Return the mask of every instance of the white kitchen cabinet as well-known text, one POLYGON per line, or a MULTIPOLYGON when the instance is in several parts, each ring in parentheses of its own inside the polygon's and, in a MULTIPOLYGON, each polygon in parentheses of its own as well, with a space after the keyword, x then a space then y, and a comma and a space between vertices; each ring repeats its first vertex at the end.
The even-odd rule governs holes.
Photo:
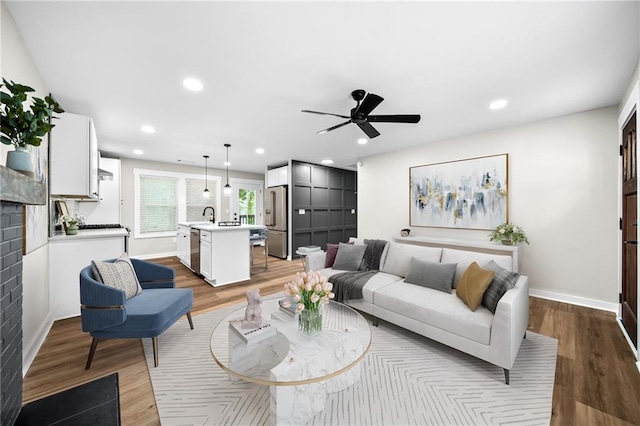
POLYGON ((99 164, 100 168, 113 174, 112 180, 99 180, 99 199, 86 202, 78 203, 78 213, 84 216, 88 224, 121 224, 121 186, 120 181, 121 159, 100 158, 99 164))
POLYGON ((122 230, 109 230, 100 237, 86 238, 81 234, 74 236, 61 236, 50 238, 49 243, 49 271, 51 283, 50 292, 50 308, 54 320, 80 315, 80 298, 79 273, 85 267, 90 265, 92 260, 100 261, 119 257, 124 251, 125 238, 122 230))
POLYGON ((98 180, 98 147, 95 129, 92 118, 70 113, 64 113, 54 122, 55 126, 50 133, 50 143, 51 151, 50 160, 51 196, 85 199, 98 199, 99 195, 98 180))
POLYGON ((177 230, 176 242, 177 244, 177 253, 179 258, 181 262, 188 267, 190 267, 190 227, 182 225, 178 225, 177 230))
POLYGON ((212 232, 200 230, 200 274, 206 279, 212 279, 212 246, 211 242, 212 232))
POLYGON ((288 185, 288 166, 283 166, 278 168, 272 169, 267 171, 267 187, 271 187, 284 185, 288 185))

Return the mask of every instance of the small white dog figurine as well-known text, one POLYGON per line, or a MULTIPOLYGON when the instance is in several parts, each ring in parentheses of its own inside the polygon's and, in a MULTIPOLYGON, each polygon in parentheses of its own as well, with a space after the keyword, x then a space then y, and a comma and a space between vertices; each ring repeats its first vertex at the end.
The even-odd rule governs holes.
POLYGON ((245 316, 242 322, 242 328, 244 329, 260 327, 262 324, 261 307, 262 299, 259 289, 255 289, 249 290, 246 293, 248 304, 245 312, 245 316))

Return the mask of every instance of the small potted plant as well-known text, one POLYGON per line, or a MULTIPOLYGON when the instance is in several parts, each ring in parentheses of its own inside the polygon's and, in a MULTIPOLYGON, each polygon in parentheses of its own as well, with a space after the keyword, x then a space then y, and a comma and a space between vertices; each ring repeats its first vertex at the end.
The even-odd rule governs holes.
POLYGON ((3 79, 0 89, 5 86, 8 92, 0 90, 0 100, 1 104, 0 115, 0 141, 4 144, 14 146, 14 151, 7 152, 7 167, 33 177, 33 167, 30 154, 27 149, 27 145, 40 146, 42 139, 54 126, 51 122, 54 113, 63 113, 64 111, 51 95, 46 96, 44 100, 33 96, 30 110, 25 110, 24 105, 27 99, 27 93, 35 92, 34 88, 3 79))
POLYGON ((81 215, 77 215, 73 216, 69 215, 65 215, 62 219, 64 223, 65 227, 65 231, 67 235, 76 235, 79 229, 78 225, 84 223, 84 217, 81 215))
POLYGON ((505 222, 496 227, 492 232, 490 236, 490 241, 498 241, 505 245, 511 245, 523 242, 529 244, 529 241, 523 229, 509 222, 505 222))

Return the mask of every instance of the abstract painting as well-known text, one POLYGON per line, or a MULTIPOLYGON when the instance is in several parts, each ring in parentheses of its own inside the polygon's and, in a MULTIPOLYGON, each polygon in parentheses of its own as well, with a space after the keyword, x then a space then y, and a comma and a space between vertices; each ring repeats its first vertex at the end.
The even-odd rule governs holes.
POLYGON ((508 220, 508 193, 507 188, 508 166, 508 154, 495 155, 420 166, 410 167, 410 226, 417 226, 474 229, 491 230, 508 220))

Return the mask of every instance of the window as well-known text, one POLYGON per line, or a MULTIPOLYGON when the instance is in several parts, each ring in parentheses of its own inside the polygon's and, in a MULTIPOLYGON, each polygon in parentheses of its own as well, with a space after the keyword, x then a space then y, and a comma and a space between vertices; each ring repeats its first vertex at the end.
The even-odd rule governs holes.
POLYGON ((140 193, 139 200, 140 212, 139 233, 144 234, 161 233, 175 230, 177 225, 178 217, 177 188, 178 178, 140 175, 140 193))
POLYGON ((205 207, 211 206, 220 214, 217 208, 220 204, 220 188, 221 176, 209 176, 206 184, 211 194, 211 198, 204 198, 202 194, 205 184, 204 176, 189 174, 154 170, 134 169, 135 214, 134 233, 134 238, 147 238, 176 236, 177 222, 188 222, 208 220, 208 215, 203 218, 202 213, 205 207))

